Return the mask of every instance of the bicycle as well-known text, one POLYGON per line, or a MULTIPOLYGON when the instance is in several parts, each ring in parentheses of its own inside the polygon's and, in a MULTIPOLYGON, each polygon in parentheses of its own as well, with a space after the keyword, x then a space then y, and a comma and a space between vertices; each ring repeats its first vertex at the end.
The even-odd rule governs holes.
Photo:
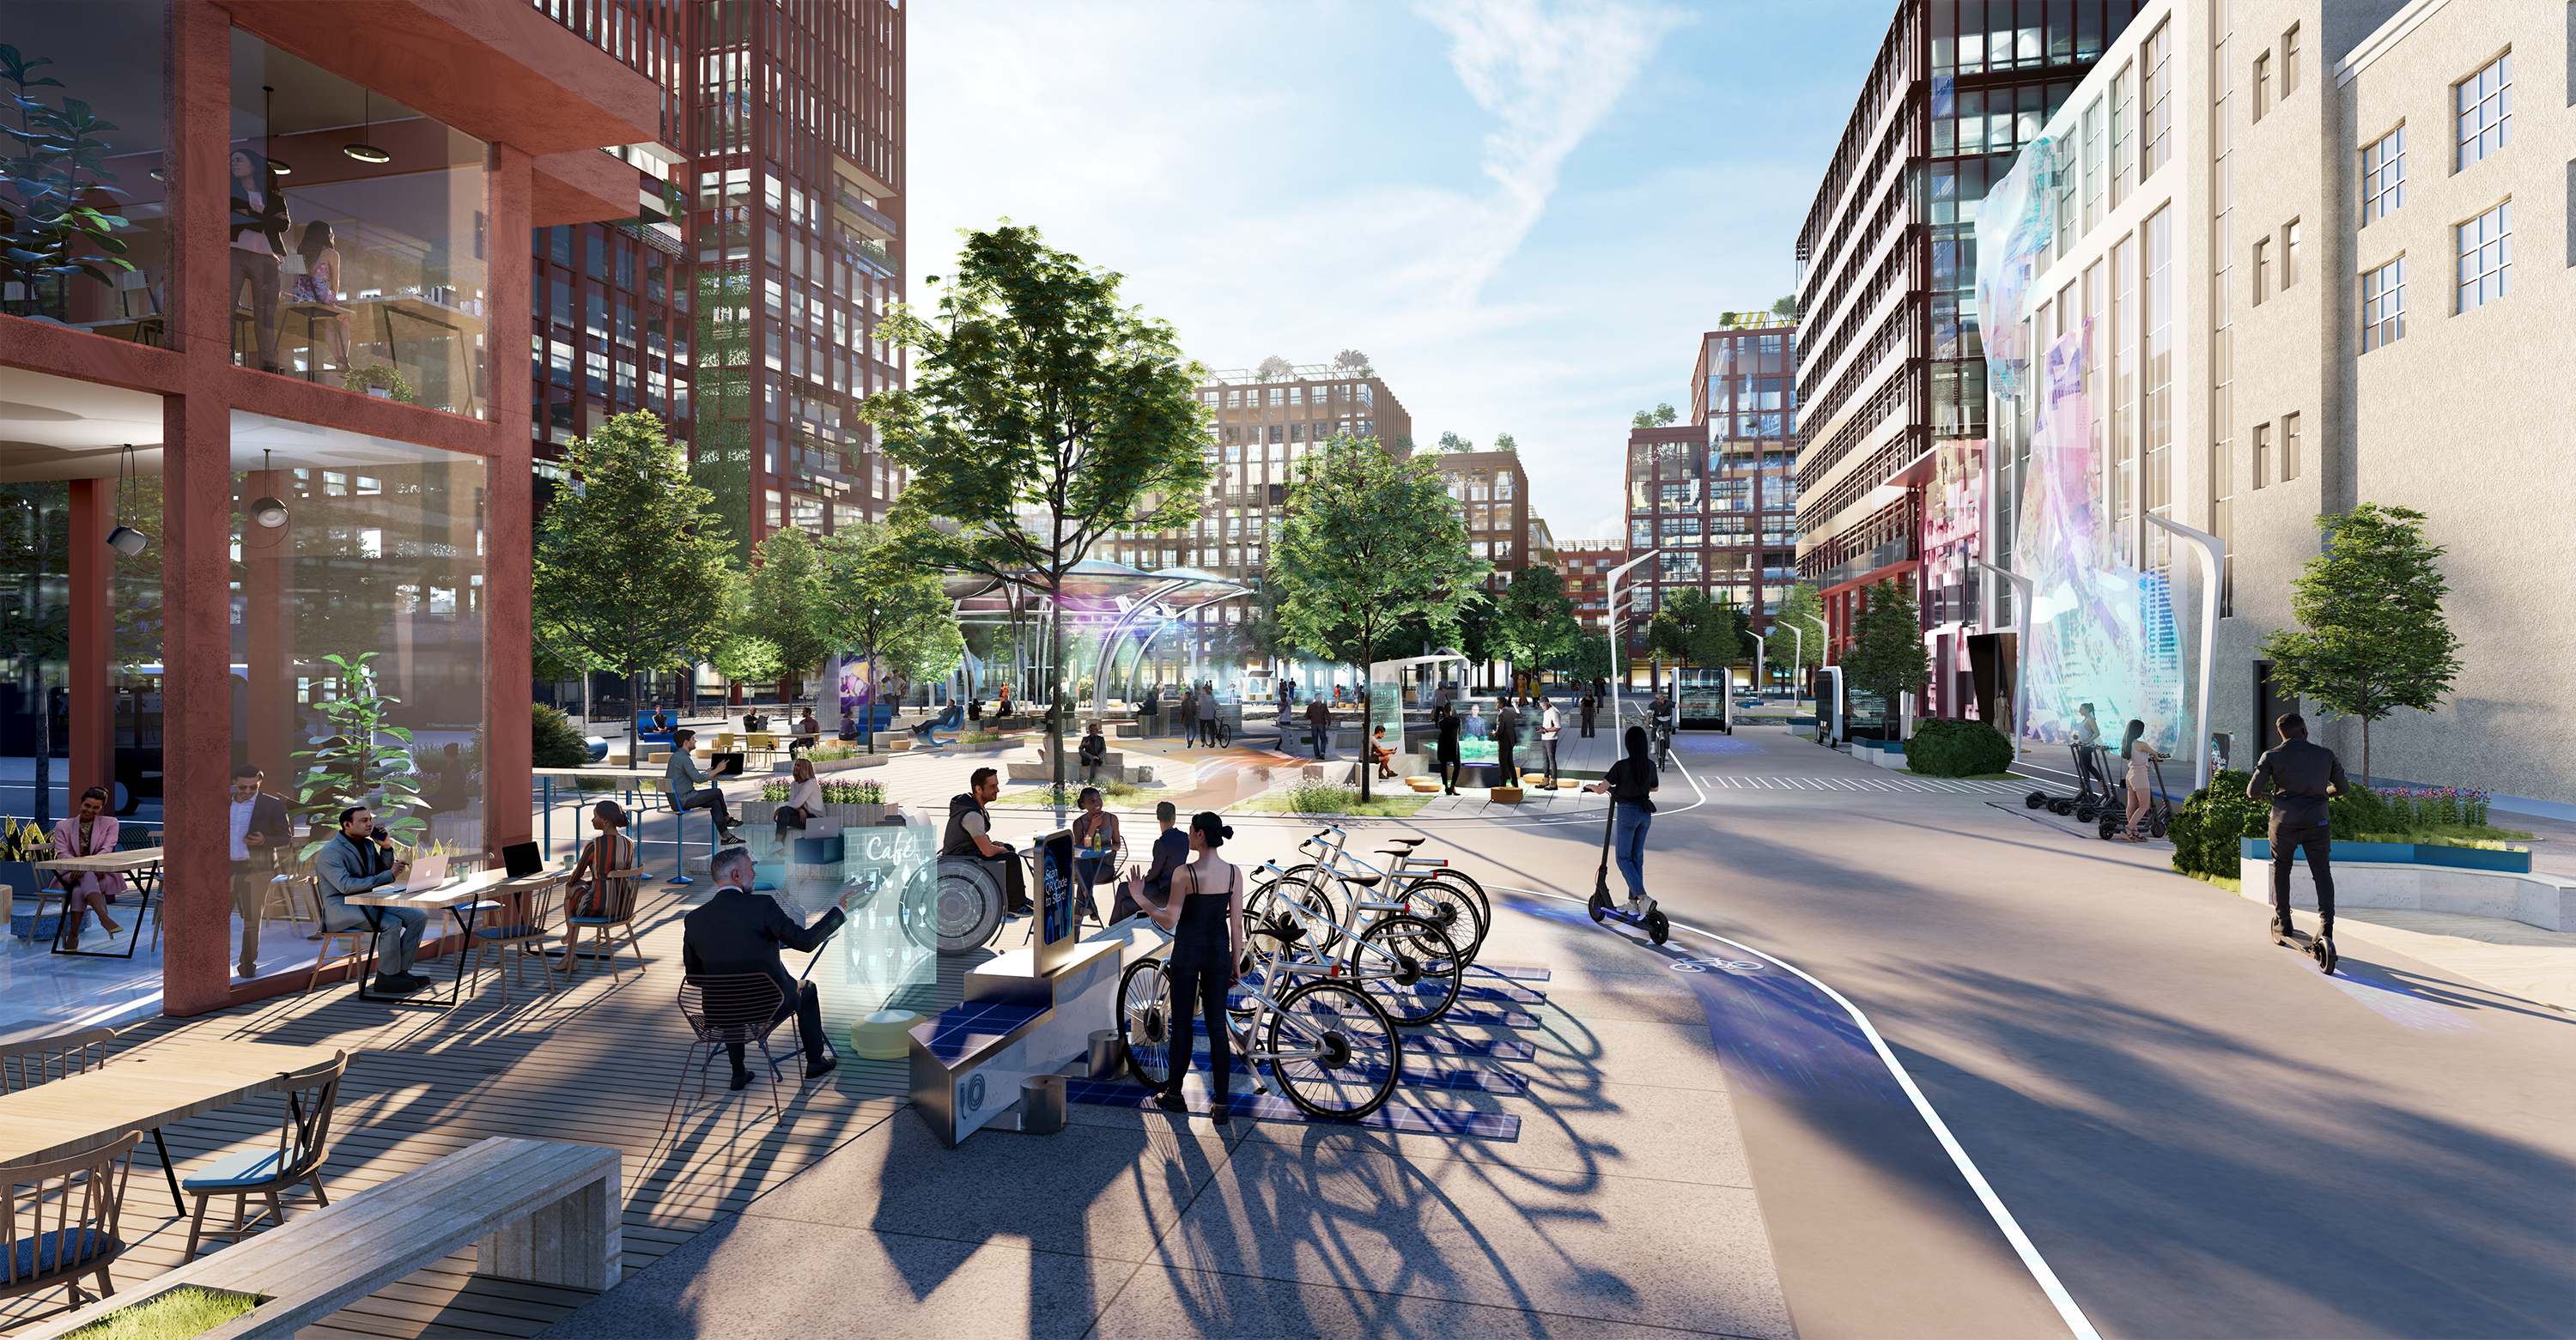
POLYGON ((1412 851, 1427 839, 1398 837, 1389 840, 1397 846, 1377 852, 1392 859, 1392 868, 1383 869, 1346 851, 1348 832, 1337 826, 1327 826, 1298 844, 1299 852, 1313 852, 1321 859, 1280 870, 1274 861, 1264 866, 1280 872, 1255 890, 1259 895, 1270 896, 1282 882, 1293 880, 1307 906, 1337 922, 1343 919, 1333 908, 1321 879, 1368 884, 1389 879, 1389 893, 1402 896, 1407 912, 1435 924, 1455 940, 1465 936, 1464 962, 1473 963, 1491 926, 1490 902, 1481 885, 1465 872, 1451 868, 1445 859, 1420 857, 1412 851), (1364 868, 1355 874, 1340 869, 1345 860, 1364 868))
MULTIPOLYGON (((1246 952, 1240 978, 1319 976, 1362 984, 1401 1026, 1426 1026, 1441 1019, 1457 1001, 1466 962, 1443 927, 1406 912, 1404 902, 1353 897, 1348 914, 1337 921, 1316 907, 1289 899, 1247 910, 1246 952)), ((1373 875, 1351 880, 1365 888, 1378 882, 1373 875)), ((1276 862, 1266 862, 1263 868, 1278 872, 1276 862)))
MULTIPOLYGON (((1260 1077, 1265 1063, 1283 1095, 1302 1112, 1321 1120, 1359 1121, 1379 1109, 1392 1094, 1402 1074, 1402 1037, 1386 1010, 1366 992, 1345 981, 1317 977, 1275 994, 1280 976, 1265 974, 1237 986, 1251 997, 1251 1007, 1238 1018, 1230 1008, 1223 1026, 1258 1095, 1270 1092, 1260 1077)), ((1168 966, 1162 958, 1147 958, 1127 968, 1120 982, 1120 1039, 1136 1075, 1152 1088, 1167 1089, 1172 1079, 1172 1043, 1182 1033, 1173 1011, 1168 966)))

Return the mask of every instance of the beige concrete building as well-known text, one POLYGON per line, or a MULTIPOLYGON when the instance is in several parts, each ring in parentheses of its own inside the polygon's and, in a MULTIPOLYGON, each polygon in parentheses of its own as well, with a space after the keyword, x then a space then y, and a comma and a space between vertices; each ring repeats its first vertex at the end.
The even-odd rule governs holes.
MULTIPOLYGON (((2476 786, 2546 807, 2576 802, 2576 766, 2551 728, 2576 686, 2566 650, 2576 575, 2558 556, 2576 501, 2564 449, 2576 236, 2568 183, 2576 180, 2576 75, 2567 64, 2576 11, 2559 0, 2164 0, 2144 6, 2013 170, 2026 194, 1998 186, 1979 221, 1980 295, 1995 392, 1987 489, 1993 559, 2029 576, 2072 564, 2136 578, 2138 645, 2125 653, 2147 683, 2119 715, 2166 716, 2152 727, 2182 745, 2194 727, 2205 601, 2216 601, 2208 728, 2239 768, 2270 742, 2267 720, 2291 705, 2270 689, 2259 644, 2292 622, 2292 585, 2320 545, 2314 518, 2368 501, 2422 510, 2452 591, 2446 608, 2467 666, 2439 711, 2402 711, 2372 727, 2372 772, 2380 783, 2476 786), (2089 530, 2058 530, 2044 467, 2079 458, 2089 530), (2213 590, 2187 543, 2147 521, 2151 513, 2221 539, 2227 565, 2213 590)), ((2032 725, 2043 739, 2069 703, 2050 702, 2052 685, 2092 682, 2033 670, 2032 725)), ((2319 735, 2358 767, 2359 724, 2333 721, 2319 735)), ((2067 616, 2043 578, 2039 622, 2067 616)))

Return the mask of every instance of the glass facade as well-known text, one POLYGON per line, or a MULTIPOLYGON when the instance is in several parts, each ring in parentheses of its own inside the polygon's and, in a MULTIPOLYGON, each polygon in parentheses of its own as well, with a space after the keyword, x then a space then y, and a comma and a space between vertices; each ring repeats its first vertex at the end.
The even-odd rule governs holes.
POLYGON ((72 158, 41 158, 17 140, 5 151, 11 170, 0 178, 0 204, 21 221, 10 234, 11 257, 0 258, 0 312, 61 322, 110 336, 166 345, 167 278, 163 5, 157 0, 8 0, 0 5, 0 35, 29 67, 24 84, 8 86, 21 103, 10 112, 11 129, 75 146, 72 158), (96 210, 115 222, 82 227, 78 209, 96 210), (83 265, 91 271, 62 274, 63 268, 83 265))

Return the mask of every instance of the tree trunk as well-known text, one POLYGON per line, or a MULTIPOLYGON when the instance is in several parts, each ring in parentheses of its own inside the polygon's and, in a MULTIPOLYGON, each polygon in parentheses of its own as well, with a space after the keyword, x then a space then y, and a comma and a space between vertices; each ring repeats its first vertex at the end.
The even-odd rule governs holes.
POLYGON ((630 695, 629 734, 629 771, 637 770, 640 765, 640 734, 638 729, 640 714, 640 672, 630 671, 628 675, 630 695))
POLYGON ((872 633, 868 661, 869 665, 867 713, 860 726, 868 744, 867 752, 872 755, 876 752, 874 746, 876 708, 880 695, 876 666, 877 660, 874 645, 875 637, 872 633))
POLYGON ((2361 784, 2365 790, 2370 788, 2370 719, 2366 716, 2361 718, 2362 730, 2362 769, 2363 776, 2361 784))
MULTIPOLYGON (((1064 668, 1062 650, 1063 634, 1059 596, 1050 596, 1050 616, 1045 632, 1048 655, 1047 677, 1049 682, 1048 734, 1052 769, 1053 797, 1057 818, 1062 819, 1064 810, 1063 793, 1068 783, 1064 746, 1064 668)), ((1060 594, 1060 578, 1056 589, 1060 594)))
POLYGON ((1372 796, 1372 780, 1375 769, 1372 751, 1373 684, 1368 675, 1368 659, 1372 649, 1363 647, 1363 660, 1359 666, 1360 700, 1363 714, 1358 733, 1361 746, 1358 768, 1360 783, 1360 803, 1364 806, 1370 803, 1372 796))

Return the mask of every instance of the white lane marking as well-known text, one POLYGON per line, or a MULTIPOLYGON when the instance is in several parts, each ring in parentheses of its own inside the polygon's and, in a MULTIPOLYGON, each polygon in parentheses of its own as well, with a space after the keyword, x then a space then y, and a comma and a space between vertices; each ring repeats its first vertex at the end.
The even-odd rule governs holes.
MULTIPOLYGON (((2025 1265, 2078 1340, 2102 1340, 2098 1332, 2015 1219, 1868 1017, 1850 1000, 1806 971, 1768 952, 1685 923, 1671 921, 1673 930, 1687 931, 1783 968, 1809 983, 1847 1012, 1869 1041, 2025 1265)), ((1564 895, 1494 884, 1497 889, 1577 904, 1584 901, 1564 895)))

